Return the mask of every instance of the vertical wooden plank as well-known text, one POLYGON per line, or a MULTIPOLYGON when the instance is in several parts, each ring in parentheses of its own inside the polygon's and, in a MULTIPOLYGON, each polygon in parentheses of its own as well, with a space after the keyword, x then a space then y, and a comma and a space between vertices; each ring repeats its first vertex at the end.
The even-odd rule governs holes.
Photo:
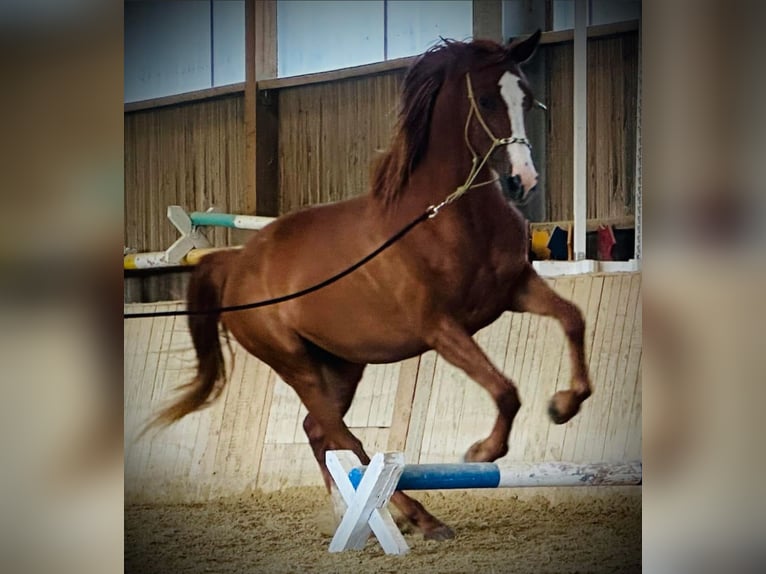
POLYGON ((520 390, 522 407, 516 417, 510 443, 508 456, 509 460, 523 460, 525 455, 527 438, 525 429, 532 423, 532 414, 525 405, 525 401, 539 391, 532 368, 532 362, 538 340, 543 341, 540 332, 540 325, 541 317, 528 313, 523 313, 523 320, 527 326, 526 336, 524 340, 523 353, 517 354, 516 359, 519 364, 517 384, 520 390))
POLYGON ((428 410, 432 393, 437 355, 433 350, 421 355, 410 419, 409 431, 406 438, 405 453, 405 460, 412 464, 421 462, 421 455, 428 410))
POLYGON ((637 323, 636 314, 638 309, 640 294, 640 274, 633 274, 624 278, 630 283, 630 288, 627 302, 621 342, 613 357, 615 364, 615 388, 611 406, 605 426, 605 439, 601 460, 612 461, 622 460, 628 435, 631 431, 629 424, 633 399, 637 382, 635 375, 630 378, 631 366, 631 359, 637 363, 638 356, 632 354, 640 349, 640 338, 635 337, 637 323))
MULTIPOLYGON (((189 334, 184 317, 174 317, 168 345, 164 347, 168 356, 163 375, 163 394, 166 398, 177 397, 179 389, 193 377, 194 353, 189 334)), ((174 476, 178 465, 178 459, 183 456, 186 445, 191 442, 192 437, 185 435, 189 430, 189 417, 195 417, 194 413, 189 415, 157 435, 159 447, 155 461, 159 476, 163 482, 171 482, 174 476)))
MULTIPOLYGON (((547 411, 550 398, 561 383, 561 379, 568 379, 567 375, 561 376, 562 371, 567 372, 565 366, 569 358, 567 341, 560 324, 552 318, 543 318, 540 323, 542 339, 536 345, 533 363, 534 391, 526 401, 529 417, 528 427, 524 432, 525 452, 523 461, 539 461, 546 460, 549 433, 558 425, 552 425, 547 411)), ((582 277, 575 278, 561 278, 556 282, 555 291, 569 301, 583 284, 582 277)))
MULTIPOLYGON (((172 378, 168 371, 168 364, 170 360, 171 346, 175 317, 168 317, 163 330, 161 347, 158 364, 158 377, 153 381, 151 401, 153 410, 163 407, 172 397, 172 388, 168 388, 168 383, 172 378)), ((167 432, 160 431, 152 436, 148 446, 145 450, 146 454, 146 464, 141 470, 147 477, 152 478, 162 474, 163 464, 166 459, 167 432)), ((165 309, 170 309, 173 305, 167 305, 165 309)))
MULTIPOLYGON (((632 383, 635 389, 633 400, 631 404, 628 425, 625 450, 623 454, 623 460, 641 459, 642 411, 642 381, 641 377, 642 355, 642 300, 639 294, 631 338, 630 351, 625 378, 627 382, 632 383)), ((641 282, 641 275, 637 273, 637 279, 641 282)))
POLYGON ((294 441, 296 422, 298 418, 301 404, 299 399, 293 389, 278 377, 279 381, 274 388, 272 402, 269 409, 269 417, 266 435, 266 442, 270 444, 283 443, 293 443, 294 441))
MULTIPOLYGON (((139 428, 150 419, 158 407, 158 403, 154 398, 157 392, 158 381, 162 375, 162 365, 166 357, 163 346, 166 334, 166 326, 172 318, 153 318, 153 334, 150 344, 151 353, 147 360, 148 366, 143 378, 137 382, 138 386, 136 402, 140 407, 137 417, 138 427, 134 430, 139 433, 139 428)), ((149 470, 154 434, 146 434, 140 441, 131 443, 131 449, 130 465, 131 475, 142 482, 149 470)), ((155 310, 167 310, 170 305, 156 305, 155 310)), ((135 484, 137 493, 142 490, 142 485, 135 484)), ((131 409, 129 401, 125 409, 131 409)), ((131 437, 135 440, 137 434, 133 433, 131 437)), ((134 379, 133 384, 137 384, 134 379)))
MULTIPOLYGON (((172 326, 174 318, 170 317, 163 330, 161 349, 159 357, 158 377, 152 382, 151 409, 155 410, 166 404, 170 397, 164 385, 167 377, 168 350, 172 334, 172 326)), ((149 443, 144 450, 145 461, 141 470, 143 475, 154 478, 161 470, 160 464, 164 451, 164 445, 162 431, 153 434, 150 438, 149 443)))
MULTIPOLYGON (((169 464, 167 477, 171 480, 176 480, 187 474, 189 468, 193 463, 194 444, 200 422, 200 417, 198 413, 191 413, 173 425, 172 441, 177 445, 171 467, 169 464)), ((174 326, 174 337, 173 348, 176 362, 174 387, 179 387, 191 381, 196 374, 196 356, 187 323, 184 317, 179 317, 174 326)))
POLYGON ((604 408, 595 419, 594 433, 600 439, 589 444, 589 460, 599 460, 603 454, 606 443, 610 436, 608 432, 608 423, 624 385, 623 376, 617 376, 617 366, 625 328, 631 290, 631 275, 625 274, 615 277, 615 288, 619 290, 617 303, 614 309, 614 322, 611 336, 604 350, 607 356, 603 378, 606 384, 607 393, 602 396, 606 399, 607 395, 610 399, 602 403, 604 408))
MULTIPOLYGON (((152 352, 156 345, 156 319, 135 319, 126 323, 124 347, 131 352, 126 351, 124 407, 125 455, 125 471, 126 491, 133 488, 140 476, 140 472, 136 461, 140 459, 139 453, 145 448, 146 441, 136 442, 136 438, 149 414, 149 401, 151 386, 154 380, 156 367, 156 353, 152 352), (139 341, 145 337, 146 341, 143 358, 140 355, 140 349, 144 347, 139 341)), ((155 311, 156 305, 141 306, 142 311, 155 311)), ((128 311, 135 310, 129 306, 128 311)))
POLYGON ((421 461, 427 463, 453 462, 456 454, 456 435, 455 422, 458 418, 462 405, 465 386, 465 379, 463 373, 439 356, 436 362, 433 385, 428 407, 421 451, 421 461))
POLYGON ((232 390, 236 391, 230 401, 229 407, 224 414, 231 422, 228 435, 225 439, 226 458, 220 470, 224 475, 232 479, 238 478, 239 471, 242 465, 242 458, 244 445, 242 439, 246 431, 246 423, 250 406, 250 402, 253 395, 253 383, 245 378, 247 359, 247 354, 243 352, 232 356, 232 363, 227 370, 228 376, 228 385, 232 386, 232 390))
POLYGON ((369 365, 366 369, 363 377, 359 385, 351 407, 344 418, 346 425, 356 427, 386 427, 390 426, 396 394, 396 382, 398 382, 400 363, 369 365))
MULTIPOLYGON (((525 352, 527 347, 530 321, 529 314, 523 313, 510 313, 509 335, 505 360, 503 368, 504 373, 517 385, 523 410, 529 388, 521 378, 525 352)), ((522 456, 522 443, 518 440, 516 431, 519 427, 521 411, 517 416, 509 438, 509 452, 507 456, 509 460, 522 456)))
POLYGON ((264 452, 266 441, 265 439, 275 386, 283 383, 272 369, 261 363, 257 373, 257 387, 260 392, 254 406, 258 408, 257 425, 253 425, 251 437, 248 441, 252 446, 252 451, 254 463, 251 473, 255 481, 254 486, 258 488, 263 469, 264 452))
MULTIPOLYGON (((602 338, 599 322, 603 306, 608 300, 608 293, 605 301, 604 294, 609 288, 604 276, 594 276, 591 281, 591 285, 587 308, 584 312, 586 325, 585 340, 585 348, 589 371, 594 391, 594 396, 602 392, 601 381, 596 379, 593 358, 602 338)), ((579 414, 560 428, 564 431, 564 437, 561 443, 561 459, 575 461, 575 451, 581 427, 591 409, 592 396, 585 404, 579 414)), ((563 369, 560 378, 559 388, 566 388, 572 371, 563 369)))
POLYGON ((392 422, 394 403, 397 395, 397 386, 399 379, 401 367, 401 362, 380 365, 380 370, 374 387, 370 410, 370 416, 368 420, 368 426, 383 428, 387 428, 391 426, 392 422))
MULTIPOLYGON (((571 363, 568 342, 561 326, 557 325, 553 336, 549 333, 551 344, 557 346, 547 350, 545 355, 550 363, 551 374, 544 379, 554 378, 553 392, 569 388, 571 381, 571 363)), ((556 290, 559 294, 568 298, 580 309, 586 322, 585 350, 587 355, 589 349, 588 338, 588 333, 593 331, 593 324, 589 322, 588 315, 591 310, 591 298, 600 298, 600 287, 594 295, 593 283, 596 278, 591 275, 585 275, 574 278, 571 292, 564 290, 563 284, 556 290)), ((564 442, 567 432, 581 415, 577 415, 575 419, 563 425, 548 424, 546 431, 544 453, 540 460, 562 460, 564 442)))
POLYGON ((614 382, 607 379, 608 370, 612 344, 615 334, 615 325, 617 317, 621 292, 621 281, 619 275, 605 276, 601 307, 598 319, 596 337, 592 354, 592 375, 596 381, 600 381, 600 392, 591 396, 588 400, 590 404, 588 410, 579 425, 579 430, 575 447, 574 460, 578 461, 600 456, 603 444, 602 421, 607 417, 612 395, 614 391, 614 382))
POLYGON ((274 491, 293 486, 319 486, 324 484, 316 461, 310 447, 305 444, 269 444, 264 446, 263 457, 258 478, 257 487, 265 491, 274 491))
POLYGON ((627 438, 622 460, 636 460, 641 459, 642 453, 642 387, 641 383, 642 363, 642 354, 639 353, 636 361, 637 365, 636 370, 637 375, 636 380, 635 390, 631 407, 631 414, 629 422, 627 438))
MULTIPOLYGON (((482 440, 489 434, 497 414, 496 405, 484 388, 461 372, 462 400, 458 403, 459 407, 458 419, 454 422, 455 438, 452 461, 460 460, 471 445, 478 440, 482 440)), ((481 330, 475 337, 477 343, 494 365, 502 371, 507 350, 511 318, 508 312, 489 326, 481 330)))
POLYGON ((262 419, 268 417, 268 409, 264 410, 264 401, 270 390, 268 386, 268 367, 241 349, 236 358, 241 367, 234 370, 232 382, 236 381, 240 391, 237 400, 232 403, 235 412, 225 413, 234 423, 227 441, 225 466, 217 471, 228 480, 225 486, 228 490, 235 487, 239 491, 254 487, 257 480, 257 469, 261 455, 262 443, 259 444, 259 431, 262 419))
POLYGON ((394 402, 390 431, 388 436, 387 451, 405 451, 412 413, 417 379, 420 362, 420 357, 414 357, 403 361, 399 373, 396 396, 394 402))

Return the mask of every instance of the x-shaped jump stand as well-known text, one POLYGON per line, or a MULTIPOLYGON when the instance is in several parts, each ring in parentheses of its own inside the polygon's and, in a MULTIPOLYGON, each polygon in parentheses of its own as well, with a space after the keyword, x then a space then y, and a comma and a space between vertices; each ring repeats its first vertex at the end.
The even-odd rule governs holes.
POLYGON ((188 213, 181 206, 172 205, 167 208, 167 216, 170 221, 177 229, 181 235, 166 251, 166 260, 171 263, 176 263, 180 261, 193 249, 200 249, 212 246, 204 234, 198 227, 194 225, 188 213))
POLYGON ((357 489, 355 490, 349 478, 349 473, 352 468, 361 466, 360 460, 350 451, 327 451, 326 456, 326 465, 347 507, 329 547, 329 552, 339 552, 349 549, 359 550, 363 548, 372 531, 387 554, 404 554, 410 549, 387 508, 387 504, 395 490, 404 467, 404 457, 402 453, 377 453, 365 470, 357 489))

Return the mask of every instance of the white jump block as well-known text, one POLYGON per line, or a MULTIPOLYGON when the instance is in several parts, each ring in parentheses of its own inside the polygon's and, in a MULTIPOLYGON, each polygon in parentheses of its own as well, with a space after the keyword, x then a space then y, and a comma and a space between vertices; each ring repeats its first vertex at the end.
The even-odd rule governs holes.
POLYGON ((404 465, 404 457, 402 453, 378 453, 371 460, 356 490, 349 479, 349 472, 360 465, 359 459, 350 451, 327 451, 326 456, 326 465, 338 488, 347 508, 329 547, 329 552, 339 552, 350 549, 362 549, 369 537, 370 533, 374 533, 386 554, 405 554, 409 548, 388 510, 387 505, 398 484, 404 465))

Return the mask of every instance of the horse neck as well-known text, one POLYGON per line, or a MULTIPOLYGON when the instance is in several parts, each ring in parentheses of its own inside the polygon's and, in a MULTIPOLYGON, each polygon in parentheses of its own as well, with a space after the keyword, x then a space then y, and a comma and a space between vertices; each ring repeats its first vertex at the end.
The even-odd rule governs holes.
MULTIPOLYGON (((421 206, 437 205, 467 182, 472 166, 472 156, 465 141, 462 121, 456 121, 454 117, 440 121, 436 116, 429 137, 429 145, 421 162, 412 174, 402 197, 408 198, 414 205, 421 206), (447 129, 438 126, 448 126, 447 129)), ((491 179, 491 171, 485 167, 476 175, 475 183, 482 183, 491 179)))
MULTIPOLYGON (((383 219, 393 225, 398 225, 417 216, 430 206, 438 205, 467 181, 472 168, 472 156, 465 139, 465 118, 468 113, 467 104, 461 100, 466 96, 460 90, 440 95, 435 105, 429 128, 428 143, 422 157, 402 188, 396 194, 393 200, 386 198, 377 203, 375 210, 378 215, 383 215, 383 219)), ((492 178, 490 170, 485 167, 476 175, 475 183, 484 183, 492 178)), ((461 209, 460 217, 472 217, 473 210, 461 209)))

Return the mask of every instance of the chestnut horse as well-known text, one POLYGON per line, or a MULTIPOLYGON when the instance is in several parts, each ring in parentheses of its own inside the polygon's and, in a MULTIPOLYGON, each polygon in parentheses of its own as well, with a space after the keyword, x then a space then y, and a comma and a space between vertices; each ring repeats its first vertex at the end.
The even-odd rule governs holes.
MULTIPOLYGON (((198 373, 181 398, 159 414, 155 422, 170 423, 208 404, 219 395, 226 378, 218 328, 219 321, 245 349, 269 365, 296 392, 309 412, 302 423, 329 490, 333 484, 324 464, 327 449, 351 449, 365 465, 370 459, 343 420, 367 364, 400 361, 433 349, 488 391, 497 405, 498 416, 488 437, 473 444, 465 456, 466 461, 492 461, 506 454, 512 422, 521 405, 515 384, 493 365, 471 336, 507 311, 534 313, 557 318, 567 335, 572 365, 571 388, 554 393, 548 410, 555 424, 570 420, 591 391, 583 345, 584 323, 579 309, 556 294, 529 264, 526 221, 504 194, 523 200, 538 182, 525 133, 524 114, 535 102, 519 65, 529 59, 539 43, 540 32, 506 46, 480 39, 469 43, 445 41, 419 57, 404 79, 399 119, 391 146, 374 167, 370 193, 344 201, 308 208, 283 216, 256 234, 242 250, 218 252, 205 257, 193 273, 187 296, 190 311, 245 304, 293 293, 323 281, 368 255, 428 208, 431 215, 390 248, 355 271, 316 292, 275 305, 235 312, 190 316, 189 324, 198 359, 198 373)), ((391 500, 428 539, 452 538, 453 531, 406 494, 397 491, 391 500)))

